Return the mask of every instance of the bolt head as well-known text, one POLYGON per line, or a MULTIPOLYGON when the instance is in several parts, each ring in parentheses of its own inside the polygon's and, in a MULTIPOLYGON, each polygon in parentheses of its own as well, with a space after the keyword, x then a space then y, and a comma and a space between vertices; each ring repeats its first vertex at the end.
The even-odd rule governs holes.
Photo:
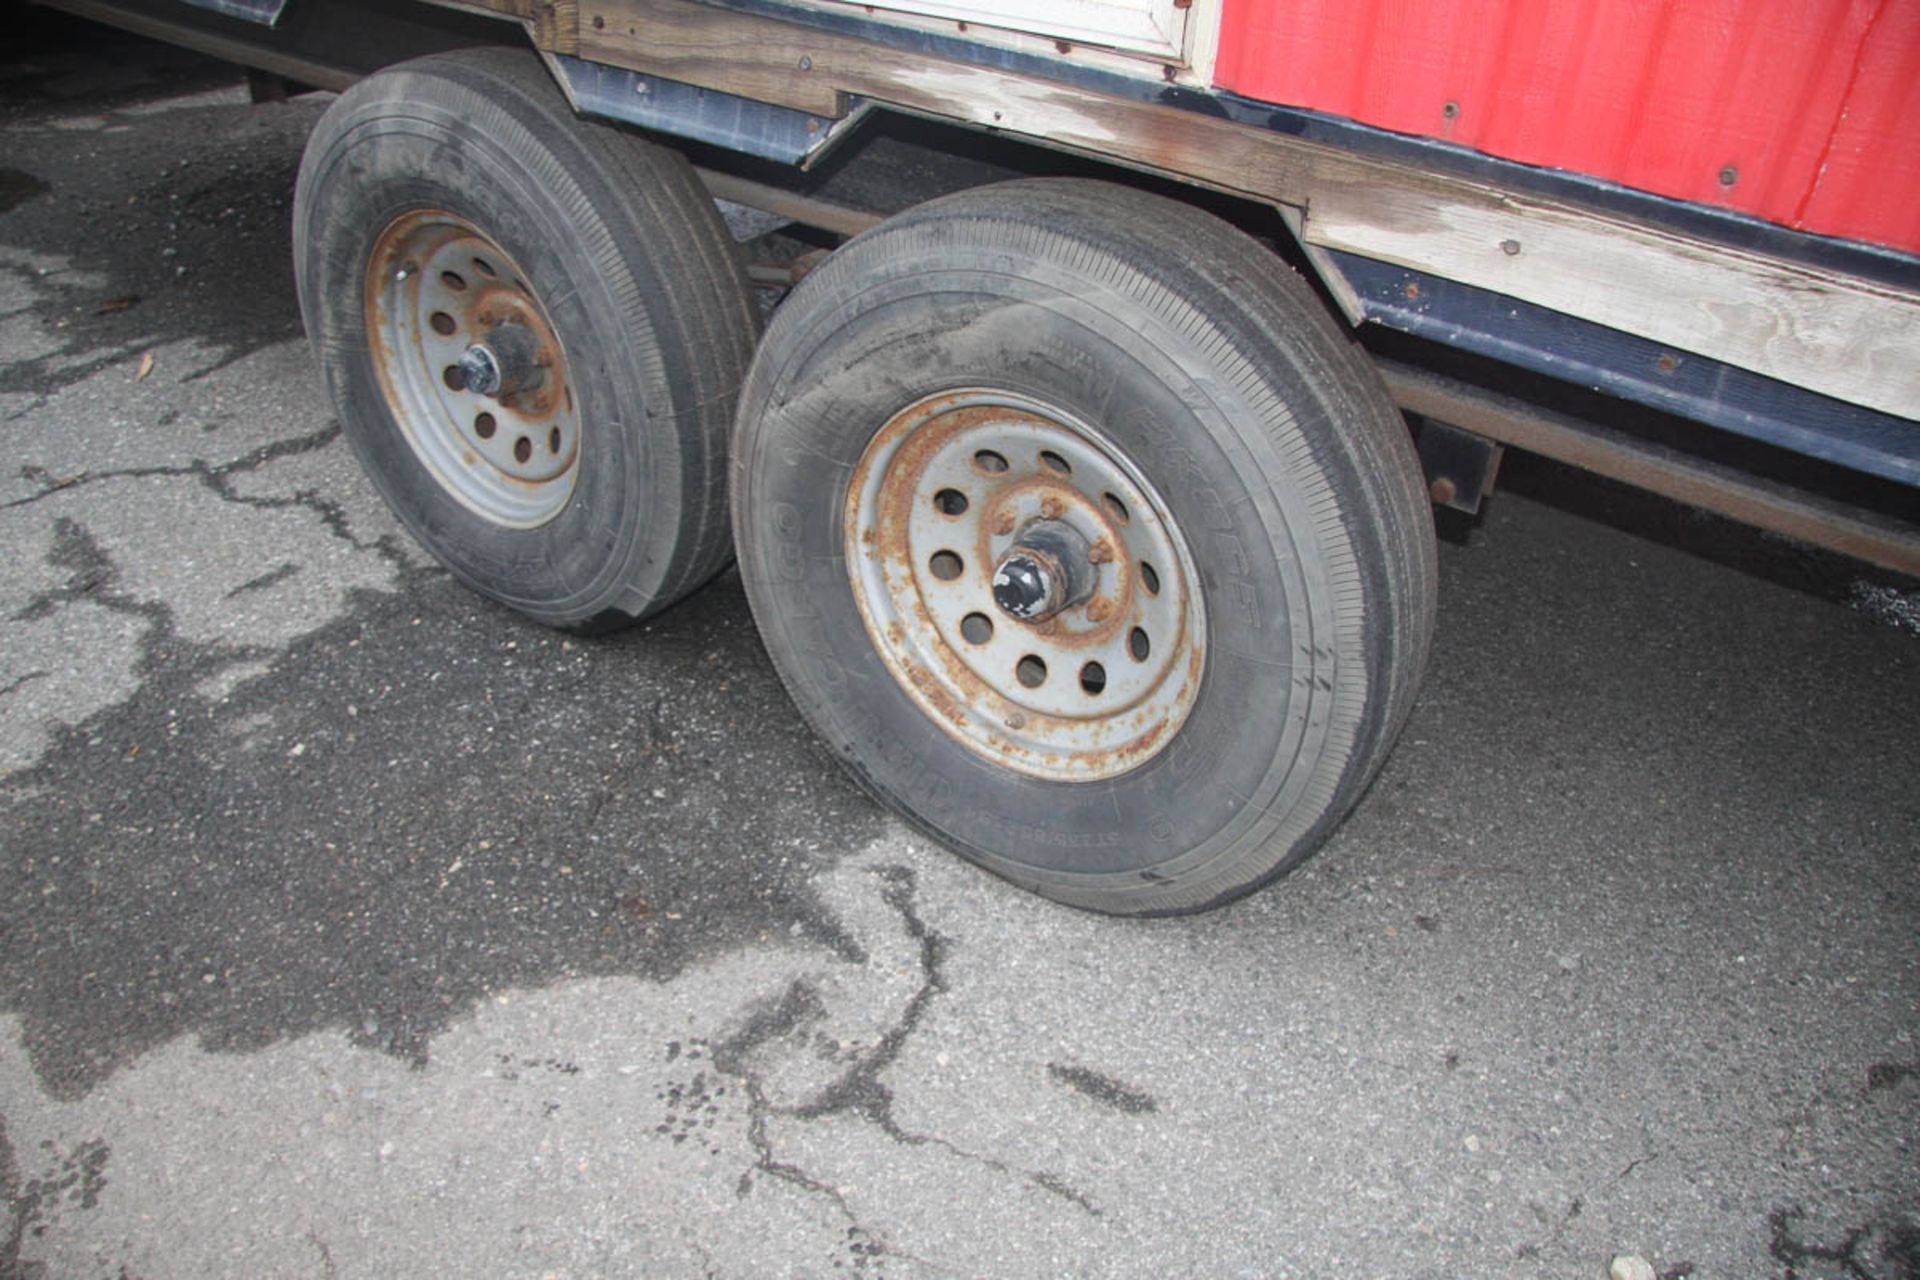
POLYGON ((1013 617, 1024 620, 1032 619, 1045 613, 1050 605, 1055 589, 1044 567, 1032 555, 1014 554, 1002 561, 993 575, 992 590, 995 601, 1002 611, 1013 617))
POLYGON ((499 389, 501 382, 501 372, 498 362, 491 350, 482 344, 473 344, 463 353, 458 362, 458 366, 463 376, 466 389, 480 395, 492 395, 499 389))

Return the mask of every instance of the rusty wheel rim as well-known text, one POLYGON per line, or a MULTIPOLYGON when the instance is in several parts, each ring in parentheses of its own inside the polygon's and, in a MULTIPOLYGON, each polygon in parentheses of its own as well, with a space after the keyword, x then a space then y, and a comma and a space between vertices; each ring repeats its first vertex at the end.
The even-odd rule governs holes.
POLYGON ((373 362, 396 423, 421 462, 447 492, 477 514, 503 527, 527 529, 549 522, 568 504, 578 475, 580 426, 564 350, 546 311, 515 259, 472 223, 443 210, 414 210, 396 219, 377 238, 370 256, 364 301, 373 362))
POLYGON ((1021 397, 983 390, 948 393, 917 403, 891 418, 868 445, 851 479, 843 519, 849 578, 870 639, 897 681, 934 723, 980 757, 1028 775, 1059 781, 1091 781, 1124 774, 1164 750, 1195 705, 1204 663, 1206 621, 1190 551, 1165 502, 1136 466, 1095 427, 1021 397), (1042 617, 1016 616, 1004 601, 1008 568, 1044 530, 1060 530, 1085 557, 1080 596, 1042 617))

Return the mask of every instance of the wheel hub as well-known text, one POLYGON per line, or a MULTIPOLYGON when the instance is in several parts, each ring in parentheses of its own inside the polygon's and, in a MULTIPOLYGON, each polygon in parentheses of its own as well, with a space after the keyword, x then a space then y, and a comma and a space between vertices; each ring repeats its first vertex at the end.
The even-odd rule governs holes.
POLYGON ((577 477, 581 422, 572 391, 563 347, 526 275, 502 246, 460 216, 438 210, 417 210, 395 220, 378 236, 369 259, 365 301, 372 356, 396 424, 426 468, 450 495, 492 522, 511 528, 535 528, 554 518, 570 500, 577 477))
POLYGON ((883 426, 863 455, 850 484, 843 522, 849 574, 869 636, 899 683, 934 723, 979 755, 1033 776, 1068 781, 1115 777, 1165 748, 1198 698, 1207 628, 1190 555, 1165 503, 1130 462, 1096 427, 1021 398, 983 390, 949 393, 910 406, 883 426))
POLYGON ((493 325, 488 331, 485 340, 469 346, 459 359, 458 364, 467 391, 505 401, 520 392, 538 389, 545 382, 545 371, 539 364, 540 354, 537 335, 526 325, 508 322, 493 325))
POLYGON ((1028 524, 995 567, 991 582, 993 599, 1004 614, 1023 622, 1042 622, 1086 600, 1096 587, 1096 572, 1090 558, 1090 543, 1075 527, 1063 521, 1043 519, 1028 524))

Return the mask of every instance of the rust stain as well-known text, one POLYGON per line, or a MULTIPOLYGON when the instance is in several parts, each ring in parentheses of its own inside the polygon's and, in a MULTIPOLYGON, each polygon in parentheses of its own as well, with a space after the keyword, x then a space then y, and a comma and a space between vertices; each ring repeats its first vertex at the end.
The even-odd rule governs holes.
POLYGON ((1152 750, 1166 730, 1166 720, 1158 720, 1143 733, 1131 741, 1115 749, 1111 755, 1116 759, 1131 759, 1140 757, 1152 750))
POLYGON ((959 727, 967 727, 968 717, 965 708, 959 704, 950 692, 932 674, 916 664, 903 662, 901 668, 909 680, 935 712, 959 727))

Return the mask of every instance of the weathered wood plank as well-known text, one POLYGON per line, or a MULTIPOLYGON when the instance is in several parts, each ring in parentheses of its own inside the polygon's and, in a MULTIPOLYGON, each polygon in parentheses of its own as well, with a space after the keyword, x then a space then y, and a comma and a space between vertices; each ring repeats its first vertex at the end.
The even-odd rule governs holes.
POLYGON ((841 88, 873 82, 873 64, 881 61, 885 51, 814 29, 706 7, 647 0, 625 3, 585 0, 580 7, 580 56, 829 117, 842 113, 841 88))
POLYGON ((1406 266, 1518 298, 1896 416, 1920 417, 1920 309, 1910 295, 1782 262, 1692 241, 1625 221, 1477 193, 1470 199, 1365 179, 1321 186, 1312 198, 1304 232, 1308 242, 1406 266))
POLYGON ((530 25, 530 33, 537 47, 561 54, 577 55, 580 50, 578 0, 535 0, 526 19, 530 25))

